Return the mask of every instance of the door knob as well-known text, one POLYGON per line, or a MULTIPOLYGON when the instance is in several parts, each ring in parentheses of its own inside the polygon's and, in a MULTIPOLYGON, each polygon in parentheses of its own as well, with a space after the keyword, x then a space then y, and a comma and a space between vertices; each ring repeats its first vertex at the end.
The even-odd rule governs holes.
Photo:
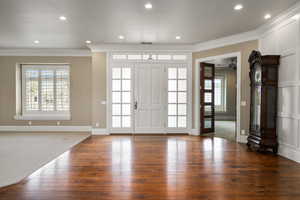
POLYGON ((138 106, 138 102, 136 101, 135 100, 134 109, 137 110, 138 106))

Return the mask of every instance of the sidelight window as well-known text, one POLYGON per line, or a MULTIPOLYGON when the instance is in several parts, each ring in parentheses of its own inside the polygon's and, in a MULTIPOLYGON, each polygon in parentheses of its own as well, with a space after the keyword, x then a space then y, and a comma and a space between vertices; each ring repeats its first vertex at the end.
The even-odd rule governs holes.
POLYGON ((168 127, 171 128, 186 128, 187 126, 187 69, 185 68, 179 68, 181 67, 175 68, 176 67, 172 68, 168 68, 168 127))
POLYGON ((130 128, 131 126, 131 96, 132 92, 131 81, 131 68, 127 68, 115 67, 116 68, 112 68, 112 127, 115 128, 130 128))

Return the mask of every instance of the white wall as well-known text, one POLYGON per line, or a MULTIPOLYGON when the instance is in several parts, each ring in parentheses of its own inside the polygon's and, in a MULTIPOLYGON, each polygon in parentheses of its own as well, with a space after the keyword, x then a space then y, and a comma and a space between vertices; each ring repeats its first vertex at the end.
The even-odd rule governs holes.
POLYGON ((279 145, 279 154, 290 159, 300 162, 300 71, 299 60, 300 56, 299 45, 300 38, 299 25, 299 20, 290 18, 274 26, 262 34, 259 41, 260 49, 263 55, 272 54, 281 55, 279 74, 278 107, 278 117, 277 126, 279 145))

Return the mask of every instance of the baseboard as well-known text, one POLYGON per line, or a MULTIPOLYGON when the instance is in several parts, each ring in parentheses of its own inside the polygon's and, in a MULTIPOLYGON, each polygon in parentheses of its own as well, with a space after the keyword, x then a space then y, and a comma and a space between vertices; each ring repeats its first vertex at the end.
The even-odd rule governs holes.
POLYGON ((278 154, 289 159, 294 161, 300 163, 300 150, 285 144, 281 143, 279 145, 278 154))
POLYGON ((37 132, 41 131, 50 132, 91 132, 91 127, 89 126, 0 126, 0 132, 37 132))
POLYGON ((200 136, 200 131, 197 129, 191 129, 189 133, 189 135, 194 136, 200 136))
POLYGON ((247 140, 248 136, 246 135, 240 135, 238 138, 238 142, 241 143, 245 143, 243 144, 247 143, 247 140))
POLYGON ((92 131, 92 135, 110 135, 107 129, 95 128, 93 128, 92 131))

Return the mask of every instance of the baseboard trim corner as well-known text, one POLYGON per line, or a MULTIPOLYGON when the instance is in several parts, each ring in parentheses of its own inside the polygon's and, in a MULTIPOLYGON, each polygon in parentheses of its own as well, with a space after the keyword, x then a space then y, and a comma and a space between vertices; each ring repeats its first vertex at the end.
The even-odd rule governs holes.
POLYGON ((194 136, 200 136, 200 131, 197 129, 191 129, 189 133, 189 135, 194 136))
POLYGON ((296 149, 285 144, 281 143, 280 142, 279 147, 278 153, 279 155, 294 161, 300 163, 300 150, 298 149, 296 149))

